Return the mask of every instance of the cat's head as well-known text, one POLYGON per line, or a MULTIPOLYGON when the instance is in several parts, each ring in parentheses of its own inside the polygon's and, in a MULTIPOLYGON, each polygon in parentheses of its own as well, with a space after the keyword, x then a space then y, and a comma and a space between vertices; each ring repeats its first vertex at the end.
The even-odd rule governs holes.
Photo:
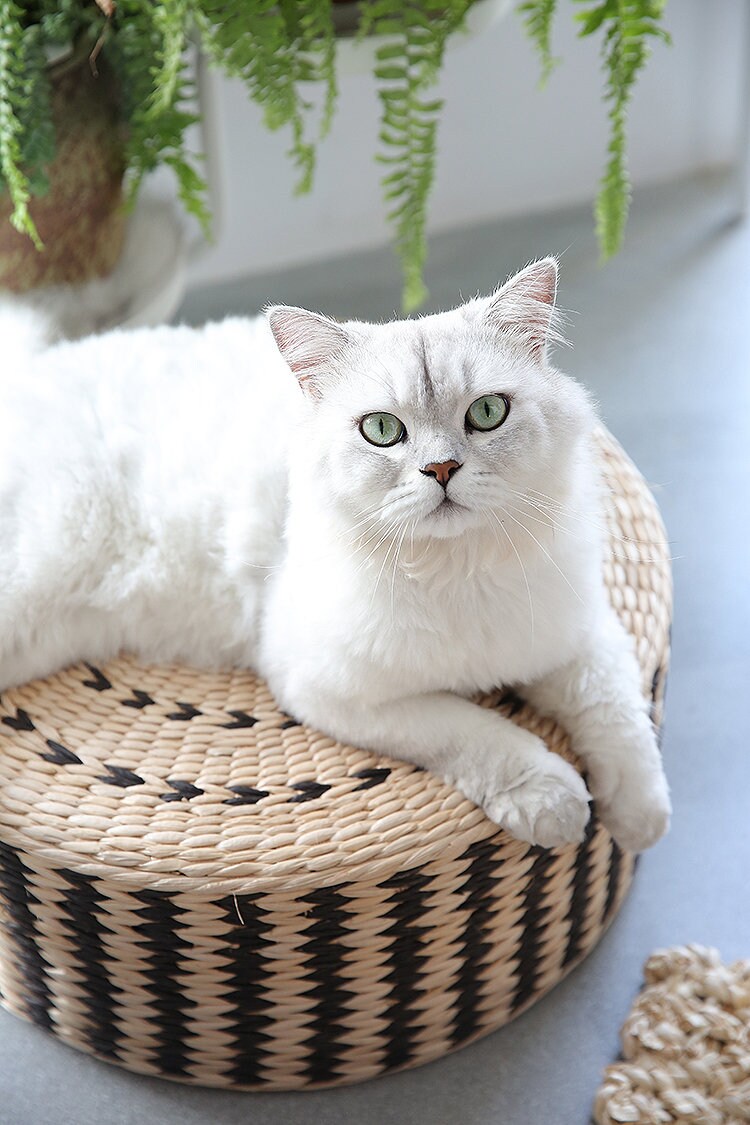
POLYGON ((525 267, 488 298, 472 300, 455 310, 426 317, 377 325, 357 322, 340 323, 302 309, 280 306, 268 309, 270 327, 278 347, 304 393, 306 405, 292 455, 298 471, 308 472, 324 485, 326 499, 364 529, 377 526, 397 534, 406 528, 414 539, 451 537, 488 524, 490 513, 518 507, 519 497, 531 489, 547 494, 571 468, 581 434, 591 429, 594 411, 580 386, 548 365, 548 346, 558 337, 555 307, 557 263, 550 257, 525 267))

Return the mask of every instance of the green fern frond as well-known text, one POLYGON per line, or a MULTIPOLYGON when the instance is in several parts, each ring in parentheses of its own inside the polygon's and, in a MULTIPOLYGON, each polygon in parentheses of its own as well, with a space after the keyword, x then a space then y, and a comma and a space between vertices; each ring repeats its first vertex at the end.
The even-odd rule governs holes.
POLYGON ((199 220, 204 229, 208 231, 210 219, 205 203, 206 186, 186 148, 186 132, 198 119, 195 106, 195 91, 187 76, 182 51, 189 12, 188 4, 179 0, 171 0, 166 4, 144 4, 137 0, 119 0, 112 19, 113 33, 107 46, 108 56, 118 75, 125 119, 128 123, 126 146, 126 197, 132 205, 144 176, 161 164, 166 164, 176 175, 178 192, 185 208, 199 220))
POLYGON ((406 312, 421 306, 427 295, 423 274, 427 251, 425 230, 427 201, 434 180, 438 119, 443 100, 426 100, 426 91, 434 84, 441 67, 447 40, 462 24, 471 0, 369 0, 362 7, 362 22, 376 35, 385 37, 376 52, 376 74, 381 111, 380 141, 383 149, 378 159, 389 168, 382 181, 385 200, 390 207, 387 217, 395 229, 395 246, 402 265, 403 279, 402 305, 406 312))
POLYGON ((587 0, 576 0, 589 5, 575 17, 581 22, 580 35, 586 36, 598 31, 603 31, 603 63, 606 75, 605 98, 609 105, 608 114, 610 129, 607 163, 594 207, 596 227, 602 257, 605 261, 618 252, 622 244, 631 198, 631 188, 626 159, 626 118, 628 105, 638 76, 649 56, 649 39, 657 38, 669 43, 669 36, 660 23, 666 0, 605 0, 592 4, 587 0))
POLYGON ((31 25, 24 30, 24 38, 26 55, 22 79, 23 101, 19 116, 23 127, 22 156, 24 169, 32 196, 44 195, 49 189, 47 170, 55 155, 55 135, 51 112, 51 91, 48 73, 44 39, 39 25, 31 25))
POLYGON ((44 95, 43 86, 44 60, 39 58, 38 35, 23 28, 23 10, 12 0, 0 0, 0 182, 6 187, 13 205, 11 222, 18 231, 29 236, 39 250, 42 244, 28 208, 32 187, 29 174, 25 169, 28 155, 28 112, 30 108, 39 110, 38 102, 44 95))
POLYGON ((297 0, 295 5, 299 22, 301 52, 310 80, 321 83, 324 89, 324 99, 319 136, 322 140, 329 132, 333 118, 338 93, 335 69, 336 53, 336 40, 332 9, 329 0, 297 0))
POLYGON ((157 54, 159 69, 154 75, 154 93, 152 98, 151 111, 157 115, 171 107, 177 94, 184 64, 183 59, 186 44, 189 9, 188 0, 161 0, 154 7, 153 15, 155 27, 158 31, 161 43, 157 54))
POLYGON ((544 87, 551 74, 560 60, 552 55, 551 48, 551 40, 552 22, 558 0, 527 0, 518 5, 517 11, 521 14, 527 33, 537 49, 540 57, 541 67, 540 87, 544 87))
POLYGON ((196 15, 204 46, 210 56, 224 72, 243 81, 250 95, 262 109, 266 125, 273 131, 288 125, 292 131, 291 156, 298 170, 297 192, 309 191, 314 167, 314 143, 307 139, 307 122, 313 108, 300 92, 301 83, 322 82, 326 90, 318 138, 324 136, 330 125, 336 98, 334 27, 331 0, 299 0, 277 4, 276 0, 256 0, 250 5, 240 0, 227 4, 214 0, 195 0, 196 15))
MULTIPOLYGON (((208 55, 224 73, 241 78, 271 129, 290 128, 298 191, 310 190, 317 143, 330 128, 336 100, 335 45, 332 0, 122 0, 111 5, 99 0, 0 0, 0 188, 6 187, 13 203, 13 224, 40 244, 29 210, 29 197, 46 189, 46 170, 55 152, 46 61, 48 47, 101 52, 118 76, 126 138, 127 192, 132 201, 144 175, 164 163, 173 170, 182 204, 207 227, 206 188, 198 160, 187 148, 186 135, 197 119, 196 93, 185 64, 185 49, 191 29, 196 28, 208 55), (312 95, 314 85, 323 90, 320 98, 312 95)), ((383 188, 403 272, 404 308, 415 309, 426 297, 424 282, 426 208, 435 173, 438 119, 443 102, 428 95, 440 71, 448 39, 458 30, 474 0, 360 0, 360 35, 377 34, 376 73, 381 112, 379 160, 385 165, 383 188)), ((625 159, 627 107, 636 81, 646 61, 650 38, 669 39, 660 23, 666 0, 577 0, 581 36, 601 34, 610 133, 606 165, 595 207, 597 231, 604 258, 616 252, 622 241, 631 191, 625 159)), ((557 63, 551 52, 551 28, 557 0, 524 0, 516 5, 540 56, 543 82, 557 63)))

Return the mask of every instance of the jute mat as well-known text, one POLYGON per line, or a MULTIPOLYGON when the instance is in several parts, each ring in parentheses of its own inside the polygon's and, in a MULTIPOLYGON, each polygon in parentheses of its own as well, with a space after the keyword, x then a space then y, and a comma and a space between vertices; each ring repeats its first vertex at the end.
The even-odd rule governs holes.
POLYGON ((623 1060, 608 1067, 594 1103, 595 1125, 739 1125, 750 1121, 750 960, 744 959, 725 966, 718 952, 695 944, 656 951, 645 963, 645 986, 622 1027, 623 1060))

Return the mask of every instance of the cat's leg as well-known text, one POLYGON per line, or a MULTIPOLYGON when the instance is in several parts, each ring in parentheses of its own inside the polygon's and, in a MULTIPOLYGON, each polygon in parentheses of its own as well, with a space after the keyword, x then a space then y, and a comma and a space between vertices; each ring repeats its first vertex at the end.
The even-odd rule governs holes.
POLYGON ((653 726, 641 687, 641 676, 632 641, 613 611, 607 608, 586 650, 579 657, 538 682, 523 688, 523 694, 540 712, 555 717, 571 735, 574 749, 585 764, 592 794, 603 822, 620 845, 636 853, 652 845, 667 832, 671 810, 668 787, 653 726))
POLYGON ((305 698, 284 701, 298 718, 342 741, 406 760, 436 773, 485 810, 489 818, 519 839, 548 848, 581 841, 588 818, 590 797, 578 772, 561 757, 549 751, 541 740, 497 713, 449 693, 434 693, 392 701, 376 707, 321 699, 305 693, 305 698))

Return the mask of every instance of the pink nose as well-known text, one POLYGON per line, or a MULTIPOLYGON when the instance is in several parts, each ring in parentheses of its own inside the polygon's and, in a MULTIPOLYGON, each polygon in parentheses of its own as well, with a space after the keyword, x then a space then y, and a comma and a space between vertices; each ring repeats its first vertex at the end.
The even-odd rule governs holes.
POLYGON ((420 470, 424 475, 431 475, 445 488, 453 474, 461 467, 461 464, 454 460, 450 460, 440 463, 430 463, 420 470))

